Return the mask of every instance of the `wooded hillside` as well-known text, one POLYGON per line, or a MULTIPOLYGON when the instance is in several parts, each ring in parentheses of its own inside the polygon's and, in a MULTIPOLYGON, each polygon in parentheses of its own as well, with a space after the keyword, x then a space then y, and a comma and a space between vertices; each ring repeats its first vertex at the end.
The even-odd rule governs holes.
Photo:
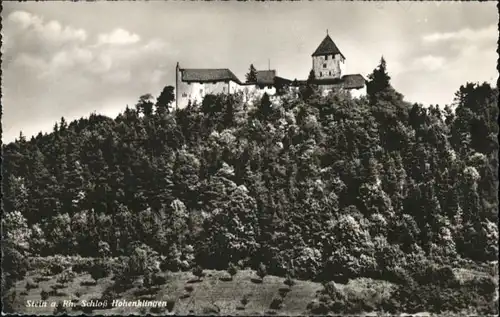
MULTIPOLYGON (((167 267, 188 269, 197 264, 207 269, 226 269, 231 262, 240 267, 266 265, 270 274, 316 280, 344 279, 365 276, 396 279, 426 262, 454 265, 465 259, 481 262, 497 260, 498 254, 498 139, 498 89, 486 84, 466 84, 457 90, 454 107, 424 106, 403 101, 403 96, 393 89, 383 63, 373 73, 368 84, 369 97, 355 100, 343 92, 322 97, 312 84, 302 90, 302 96, 284 95, 273 105, 266 96, 252 105, 243 103, 240 96, 207 96, 201 105, 193 105, 178 111, 169 111, 165 95, 156 105, 146 96, 141 97, 135 108, 128 108, 115 119, 95 114, 69 123, 61 119, 50 134, 40 134, 29 141, 22 137, 3 147, 3 237, 16 253, 43 256, 58 254, 97 257, 104 254, 116 256, 130 254, 130 249, 143 244, 166 257, 167 267)), ((7 256, 3 269, 11 273, 16 264, 7 256)))

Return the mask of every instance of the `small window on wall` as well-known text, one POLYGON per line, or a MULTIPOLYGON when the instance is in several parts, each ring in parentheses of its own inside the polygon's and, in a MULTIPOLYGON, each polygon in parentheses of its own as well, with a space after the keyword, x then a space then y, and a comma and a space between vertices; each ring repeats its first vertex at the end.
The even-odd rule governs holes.
POLYGON ((325 58, 325 60, 328 60, 328 55, 326 55, 325 58))
POLYGON ((326 68, 327 66, 327 64, 325 62, 323 65, 323 68, 326 68))
POLYGON ((203 89, 200 89, 200 94, 203 94, 203 89))
POLYGON ((322 77, 322 72, 320 72, 320 77, 322 77))
POLYGON ((329 73, 330 77, 331 75, 331 70, 329 73))

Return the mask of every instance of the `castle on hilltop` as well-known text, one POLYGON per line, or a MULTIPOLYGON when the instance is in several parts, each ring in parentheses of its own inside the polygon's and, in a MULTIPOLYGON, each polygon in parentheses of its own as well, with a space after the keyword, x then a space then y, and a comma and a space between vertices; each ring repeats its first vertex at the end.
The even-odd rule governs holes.
MULTIPOLYGON (((182 68, 177 62, 176 71, 176 108, 183 108, 190 103, 201 102, 204 96, 208 94, 232 94, 243 91, 245 97, 250 94, 259 95, 267 94, 273 96, 279 88, 290 89, 295 89, 306 84, 307 80, 292 80, 277 76, 276 70, 257 70, 255 74, 256 81, 250 82, 243 82, 230 70, 226 68, 216 69, 194 69, 182 68)), ((366 82, 361 74, 346 74, 346 59, 328 34, 312 55, 312 70, 315 76, 313 83, 319 87, 324 95, 331 91, 348 90, 354 98, 366 94, 366 82)))

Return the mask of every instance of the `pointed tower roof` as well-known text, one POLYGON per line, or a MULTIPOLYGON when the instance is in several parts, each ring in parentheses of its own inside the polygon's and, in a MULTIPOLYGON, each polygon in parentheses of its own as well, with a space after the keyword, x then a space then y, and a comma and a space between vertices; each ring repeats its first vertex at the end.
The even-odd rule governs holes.
POLYGON ((323 41, 321 43, 316 50, 312 55, 312 56, 331 55, 340 54, 345 58, 328 34, 327 34, 323 41))

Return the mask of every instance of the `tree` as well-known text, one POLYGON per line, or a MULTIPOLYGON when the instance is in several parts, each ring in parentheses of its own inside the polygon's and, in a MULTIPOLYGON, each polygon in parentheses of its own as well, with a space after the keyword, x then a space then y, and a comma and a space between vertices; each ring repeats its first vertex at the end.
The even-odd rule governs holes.
POLYGON ((158 97, 155 105, 157 114, 161 114, 168 113, 170 104, 175 100, 175 93, 174 95, 175 88, 172 86, 165 86, 162 91, 160 95, 158 97))
POLYGON ((104 241, 99 241, 98 246, 98 251, 101 258, 105 258, 109 256, 110 254, 110 247, 108 243, 104 241))
POLYGON ((230 263, 228 267, 227 271, 230 275, 231 277, 231 281, 236 274, 237 274, 238 270, 237 266, 232 263, 230 263))
POLYGON ((257 274, 261 279, 263 281, 265 276, 267 275, 267 266, 262 263, 260 263, 258 267, 256 272, 257 274))
POLYGON ((267 119, 271 112, 272 108, 272 103, 271 103, 269 95, 266 93, 264 93, 262 98, 261 101, 259 111, 260 117, 265 120, 266 119, 267 119))
POLYGON ((390 77, 387 72, 385 59, 382 56, 378 67, 368 76, 369 81, 366 83, 367 87, 367 95, 372 96, 379 92, 384 90, 390 87, 390 77))
POLYGON ((2 241, 8 243, 17 250, 24 252, 29 251, 30 246, 29 244, 32 232, 29 228, 26 219, 20 211, 8 212, 10 213, 5 214, 2 220, 2 241))
POLYGON ((256 83, 257 81, 256 70, 252 63, 249 68, 249 72, 246 75, 246 82, 249 83, 256 83))
POLYGON ((136 103, 136 108, 138 112, 142 112, 146 117, 150 117, 151 116, 153 112, 153 108, 154 104, 151 100, 153 99, 152 95, 148 93, 143 95, 139 97, 139 100, 137 104, 136 103))
POLYGON ((307 83, 310 84, 315 83, 313 82, 317 79, 316 78, 314 70, 311 70, 308 76, 307 83))
POLYGON ((201 266, 197 265, 192 269, 192 274, 198 278, 198 280, 202 280, 200 279, 202 278, 204 274, 203 272, 203 268, 201 266))
POLYGON ((138 244, 136 243, 134 247, 132 245, 133 251, 129 259, 128 269, 131 276, 147 275, 151 275, 159 270, 159 257, 158 253, 148 246, 144 244, 138 244))
POLYGON ((306 84, 306 87, 305 87, 301 89, 301 93, 303 100, 308 100, 318 89, 317 85, 316 84, 316 78, 314 70, 311 70, 308 77, 306 84))

